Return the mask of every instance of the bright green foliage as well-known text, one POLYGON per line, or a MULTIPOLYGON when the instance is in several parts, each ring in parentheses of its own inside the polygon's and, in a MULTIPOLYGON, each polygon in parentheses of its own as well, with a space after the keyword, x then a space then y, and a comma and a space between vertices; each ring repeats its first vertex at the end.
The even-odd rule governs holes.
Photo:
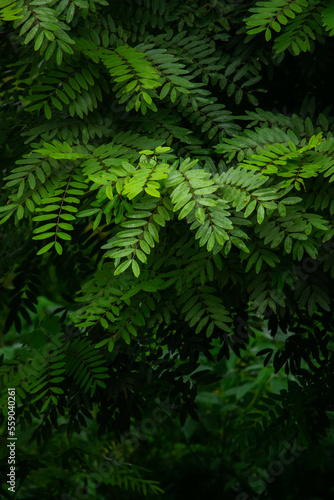
POLYGON ((12 21, 21 19, 23 16, 21 13, 23 9, 20 7, 18 7, 16 2, 12 2, 12 0, 2 0, 0 4, 0 15, 2 20, 5 21, 12 21))
POLYGON ((157 111, 156 105, 152 105, 152 96, 145 90, 152 90, 161 86, 161 82, 159 82, 159 73, 150 62, 145 59, 145 54, 135 50, 127 46, 120 46, 113 52, 101 49, 101 56, 103 62, 108 69, 115 84, 113 88, 116 98, 119 98, 119 104, 129 100, 125 110, 129 111, 134 107, 137 112, 140 107, 144 115, 148 108, 157 111))
MULTIPOLYGON (((218 360, 246 349, 253 329, 239 327, 258 317, 262 329, 266 316, 273 337, 279 329, 294 337, 275 353, 272 367, 294 377, 293 389, 284 399, 276 417, 295 422, 290 396, 294 390, 309 397, 314 383, 322 397, 312 406, 307 399, 297 408, 306 415, 300 435, 307 442, 314 440, 318 429, 327 427, 326 411, 330 409, 332 359, 327 347, 333 326, 331 289, 334 277, 333 237, 334 191, 334 121, 328 84, 334 33, 333 3, 308 0, 250 2, 178 0, 127 0, 121 3, 88 0, 8 0, 0 1, 0 141, 2 164, 0 222, 3 239, 0 297, 5 319, 0 325, 15 351, 15 359, 1 359, 1 375, 5 383, 17 388, 20 428, 31 413, 32 440, 50 442, 54 428, 71 438, 87 425, 87 442, 94 431, 103 435, 100 458, 111 439, 120 440, 132 421, 153 410, 155 397, 174 401, 182 424, 196 413, 196 383, 211 384, 216 377, 199 368, 199 354, 209 357, 214 344, 219 344, 218 360)), ((102 484, 156 495, 161 492, 155 481, 143 478, 139 469, 124 466, 102 484)), ((110 498, 109 493, 95 491, 91 477, 84 486, 92 498, 110 498)), ((70 488, 71 496, 84 482, 80 464, 70 488)), ((32 494, 24 482, 21 496, 32 494)), ((265 363, 269 363, 272 352, 267 346, 265 363)), ((84 465, 94 474, 87 455, 84 465)), ((71 445, 75 464, 81 463, 71 445)), ((59 498, 59 490, 55 490, 49 498, 59 498)), ((25 465, 24 478, 32 471, 25 465)))
POLYGON ((326 5, 321 14, 322 16, 322 21, 326 31, 329 31, 329 35, 333 37, 334 31, 334 2, 331 0, 329 0, 326 5))
POLYGON ((248 29, 247 33, 251 35, 265 31, 265 40, 270 41, 274 33, 281 33, 275 37, 274 46, 275 53, 281 53, 288 49, 296 56, 302 52, 313 51, 315 40, 323 42, 325 33, 323 28, 330 32, 329 36, 333 36, 334 18, 334 5, 333 1, 323 2, 320 0, 271 0, 257 2, 255 7, 251 8, 249 12, 254 12, 250 17, 246 19, 246 24, 248 29))

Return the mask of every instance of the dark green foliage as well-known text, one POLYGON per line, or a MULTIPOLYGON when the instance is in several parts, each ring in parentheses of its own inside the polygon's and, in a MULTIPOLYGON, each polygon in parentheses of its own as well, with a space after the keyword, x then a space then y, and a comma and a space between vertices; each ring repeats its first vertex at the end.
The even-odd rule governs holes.
MULTIPOLYGON (((4 355, 1 359, 3 426, 6 421, 7 386, 16 387, 17 425, 29 443, 21 470, 19 498, 42 497, 48 490, 52 467, 36 493, 28 486, 29 475, 49 465, 42 459, 35 467, 29 463, 36 442, 72 473, 59 473, 73 497, 78 486, 93 498, 108 498, 109 490, 161 494, 158 483, 146 477, 146 471, 122 460, 102 482, 101 494, 94 485, 95 466, 120 442, 133 423, 155 411, 157 399, 170 402, 182 425, 197 417, 197 386, 211 385, 222 375, 202 368, 203 358, 224 363, 247 355, 251 337, 268 326, 272 337, 282 334, 284 341, 257 349, 266 366, 289 377, 283 392, 261 400, 258 410, 244 418, 237 439, 246 447, 262 445, 265 451, 294 435, 307 447, 327 432, 330 422, 327 412, 333 411, 332 355, 334 254, 333 239, 334 122, 328 78, 333 49, 334 11, 333 1, 304 0, 183 2, 159 0, 112 2, 101 0, 0 0, 1 81, 0 86, 1 207, 1 296, 4 355), (58 455, 55 434, 66 443, 66 453, 58 455), (101 437, 96 450, 84 443, 101 437), (65 439, 79 439, 78 448, 65 439)), ((66 492, 54 487, 47 498, 58 498, 66 492)))

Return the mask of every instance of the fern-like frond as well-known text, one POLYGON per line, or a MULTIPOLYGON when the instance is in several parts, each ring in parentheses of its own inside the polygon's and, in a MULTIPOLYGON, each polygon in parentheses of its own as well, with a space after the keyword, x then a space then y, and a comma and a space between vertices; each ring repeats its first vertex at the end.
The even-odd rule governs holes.
POLYGON ((145 57, 145 54, 131 47, 125 45, 116 49, 113 52, 106 49, 100 49, 101 58, 106 67, 107 67, 114 82, 113 90, 120 103, 128 101, 126 108, 128 112, 135 107, 137 112, 140 108, 144 115, 147 109, 157 110, 156 106, 151 99, 157 95, 154 90, 162 85, 159 72, 154 67, 145 57))
POLYGON ((325 27, 326 31, 329 31, 329 35, 332 36, 334 35, 334 2, 330 0, 322 11, 321 14, 323 24, 325 27))

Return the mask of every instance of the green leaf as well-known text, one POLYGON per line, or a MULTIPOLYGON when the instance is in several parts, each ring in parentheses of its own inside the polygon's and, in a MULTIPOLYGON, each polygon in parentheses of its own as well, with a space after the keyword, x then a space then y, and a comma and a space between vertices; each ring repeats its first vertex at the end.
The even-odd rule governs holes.
POLYGON ((280 202, 279 204, 278 202, 278 210, 281 217, 285 217, 286 215, 286 208, 284 204, 285 203, 280 202))
POLYGON ((36 35, 39 29, 39 27, 36 23, 36 25, 32 27, 32 28, 28 33, 26 37, 25 36, 24 44, 28 44, 36 35))
POLYGON ((272 36, 271 32, 269 28, 267 28, 265 32, 265 37, 266 41, 271 41, 269 40, 273 37, 272 36))
POLYGON ((29 185, 32 190, 35 188, 36 184, 36 180, 33 174, 31 173, 29 173, 28 177, 28 181, 29 185))
POLYGON ((265 216, 265 213, 263 205, 259 204, 257 211, 257 221, 260 225, 263 221, 265 216))
POLYGON ((34 203, 33 204, 32 200, 28 199, 26 201, 26 205, 29 210, 29 211, 33 213, 35 208, 34 203))
POLYGON ((48 384, 48 380, 47 380, 43 382, 32 389, 30 390, 30 394, 34 394, 38 392, 41 388, 45 387, 46 384, 48 384))
POLYGON ((279 23, 275 21, 274 20, 271 24, 271 26, 276 32, 280 32, 281 31, 281 27, 279 23))
POLYGON ((169 92, 171 87, 171 83, 169 82, 168 82, 162 87, 159 98, 162 99, 166 97, 169 92))
POLYGON ((244 213, 244 217, 246 218, 250 216, 254 210, 256 206, 257 202, 257 200, 251 200, 249 204, 247 205, 244 213))
POLYGON ((63 106, 60 101, 53 96, 51 98, 52 103, 55 107, 61 111, 63 110, 63 106))
POLYGON ((24 216, 24 209, 22 205, 20 205, 17 210, 17 216, 18 220, 21 220, 24 216))
POLYGON ((63 389, 62 389, 58 387, 53 387, 49 388, 52 389, 50 390, 56 394, 64 394, 64 393, 63 389))
POLYGON ((34 48, 35 51, 38 51, 40 48, 43 42, 44 38, 44 33, 42 30, 38 35, 35 41, 34 48))
POLYGON ((52 383, 59 383, 63 381, 64 379, 65 381, 65 377, 53 377, 55 378, 51 378, 50 381, 52 383))
POLYGON ((101 326, 105 329, 107 329, 109 325, 108 324, 107 320, 103 317, 100 320, 100 322, 101 326))
POLYGON ((132 270, 136 278, 138 278, 140 274, 140 269, 138 264, 133 258, 132 260, 132 270))
POLYGON ((152 187, 149 185, 148 184, 145 188, 145 192, 151 196, 154 197, 160 198, 160 192, 156 189, 152 187))
POLYGON ((45 253, 52 248, 55 243, 55 241, 53 241, 49 243, 41 248, 37 253, 37 255, 40 255, 45 253))
POLYGON ((123 331, 122 329, 122 336, 125 341, 129 346, 131 342, 131 341, 129 333, 124 329, 123 331))
POLYGON ((95 345, 95 349, 99 349, 97 348, 102 347, 110 342, 110 338, 106 339, 101 340, 101 342, 99 342, 99 343, 95 345))
POLYGON ((185 205, 179 214, 178 219, 180 220, 186 217, 191 211, 195 206, 195 202, 196 201, 192 200, 185 205))
POLYGON ((286 205, 290 205, 298 203, 303 199, 299 197, 287 197, 289 198, 284 198, 282 201, 282 203, 286 205))
POLYGON ((146 92, 142 92, 142 95, 145 101, 149 104, 153 103, 152 102, 152 99, 146 92))
POLYGON ((63 249, 60 243, 56 241, 55 243, 55 247, 56 251, 59 255, 62 255, 63 249))
POLYGON ((214 328, 214 324, 212 321, 208 326, 207 330, 206 331, 206 336, 209 337, 212 335, 214 328))
POLYGON ((195 213, 195 217, 198 219, 201 224, 204 224, 205 220, 205 212, 203 208, 197 208, 195 213))
POLYGON ((77 216, 80 217, 87 217, 93 215, 94 215, 100 211, 100 209, 98 208, 92 208, 90 209, 89 209, 79 212, 77 216))
POLYGON ((46 224, 37 228, 33 230, 33 233, 36 234, 41 233, 47 231, 56 225, 56 222, 52 223, 46 224))
POLYGON ((52 115, 50 107, 46 102, 44 105, 44 113, 47 119, 50 120, 52 117, 52 115))
POLYGON ((213 248, 215 241, 215 237, 214 233, 212 233, 209 238, 207 244, 207 250, 210 252, 213 248))
POLYGON ((127 260, 117 267, 114 273, 115 276, 120 274, 124 272, 131 264, 132 262, 131 260, 127 260))
POLYGON ((284 248, 287 253, 290 254, 292 249, 292 240, 290 236, 289 236, 287 237, 286 238, 284 244, 284 248))
POLYGON ((58 231, 57 234, 58 237, 64 240, 70 241, 72 239, 71 235, 68 234, 63 232, 58 231))
POLYGON ((56 62, 59 67, 62 64, 62 60, 63 56, 61 47, 59 47, 57 48, 56 57, 56 62))

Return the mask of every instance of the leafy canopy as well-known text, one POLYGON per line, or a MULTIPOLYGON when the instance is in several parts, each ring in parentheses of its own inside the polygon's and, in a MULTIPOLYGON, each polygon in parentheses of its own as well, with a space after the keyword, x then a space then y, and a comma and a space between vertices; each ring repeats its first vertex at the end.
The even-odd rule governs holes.
MULTIPOLYGON (((322 88, 334 30, 334 3, 311 0, 244 2, 216 2, 141 0, 116 3, 103 0, 0 0, 1 83, 0 94, 2 177, 0 223, 5 233, 1 266, 4 333, 15 345, 15 358, 2 358, 3 406, 8 383, 17 390, 18 425, 32 424, 32 441, 48 441, 61 421, 70 437, 92 420, 105 435, 112 432, 118 440, 131 421, 153 408, 155 397, 174 401, 182 424, 188 415, 196 416, 196 381, 209 385, 216 379, 204 369, 198 373, 200 352, 209 357, 214 344, 219 342, 218 361, 246 349, 254 326, 267 321, 273 337, 278 330, 295 333, 272 358, 273 348, 262 352, 277 372, 282 368, 296 380, 292 390, 307 401, 318 390, 311 406, 301 406, 306 418, 298 425, 284 417, 294 411, 289 397, 282 399, 280 417, 290 433, 294 428, 304 442, 314 439, 332 404, 326 397, 331 391, 330 372, 333 361, 328 344, 333 325, 331 288, 333 279, 334 143, 330 98, 322 88), (293 70, 300 63, 305 89, 295 86, 293 70), (290 110, 284 108, 287 91, 281 87, 284 73, 288 72, 290 110), (43 309, 43 297, 51 301, 43 309)), ((112 482, 126 489, 129 482, 145 493, 139 469, 131 478, 112 482)), ((160 492, 153 480, 149 491, 160 492)), ((263 430, 272 425, 263 419, 263 430)))

